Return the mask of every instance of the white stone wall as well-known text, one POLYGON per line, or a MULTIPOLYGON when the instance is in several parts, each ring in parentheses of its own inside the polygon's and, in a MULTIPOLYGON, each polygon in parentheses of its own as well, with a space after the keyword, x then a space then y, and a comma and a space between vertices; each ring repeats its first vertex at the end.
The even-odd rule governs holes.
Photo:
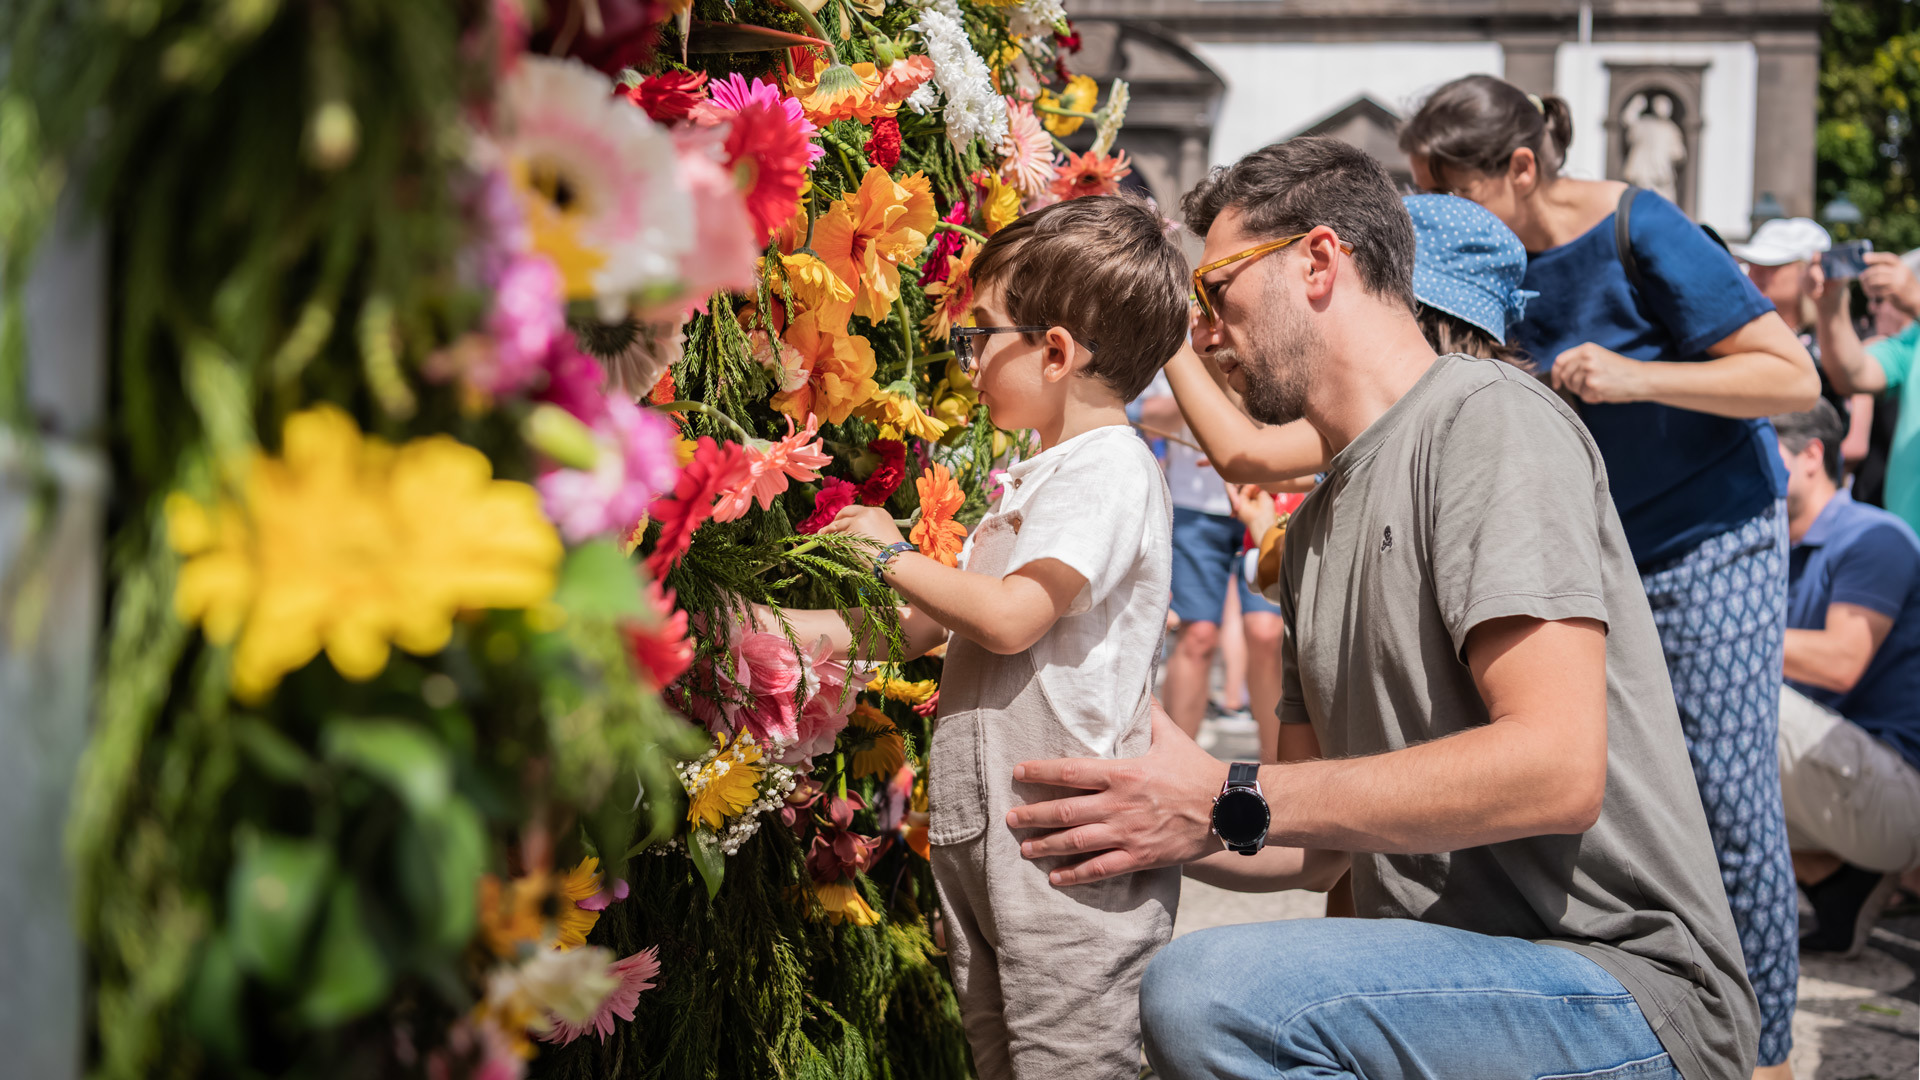
POLYGON ((1211 164, 1230 163, 1256 149, 1299 132, 1363 94, 1403 116, 1431 89, 1461 75, 1480 73, 1499 75, 1504 73, 1503 50, 1493 41, 1436 43, 1397 41, 1339 43, 1198 41, 1193 49, 1228 83, 1211 145, 1211 164))
POLYGON ((1610 93, 1606 63, 1707 64, 1702 81, 1701 129, 1697 165, 1696 217, 1732 241, 1749 235, 1751 210, 1758 193, 1753 190, 1757 88, 1757 54, 1751 42, 1685 43, 1637 42, 1602 42, 1589 45, 1563 44, 1556 50, 1556 91, 1570 103, 1576 131, 1566 168, 1569 175, 1591 178, 1604 177, 1607 154, 1606 110, 1610 93))

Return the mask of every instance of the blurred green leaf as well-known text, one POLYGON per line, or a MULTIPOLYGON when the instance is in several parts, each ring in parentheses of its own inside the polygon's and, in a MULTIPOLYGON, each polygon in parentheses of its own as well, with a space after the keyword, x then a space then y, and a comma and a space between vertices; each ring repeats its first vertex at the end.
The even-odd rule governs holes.
POLYGON ((313 759, 296 743, 257 717, 240 717, 231 722, 234 738, 254 765, 274 780, 291 785, 303 785, 312 777, 317 767, 313 759))
POLYGON ((366 1012, 384 1000, 390 978, 387 963, 363 920, 358 889, 350 879, 337 882, 329 902, 325 924, 318 942, 314 973, 300 1006, 300 1013, 314 1026, 333 1026, 366 1012))
POLYGON ((246 832, 240 837, 238 858, 229 885, 229 932, 238 966, 281 986, 293 981, 306 935, 332 872, 332 852, 317 841, 246 832))
POLYGON ((706 885, 709 901, 715 897, 721 885, 726 865, 726 857, 715 840, 704 830, 694 830, 688 838, 688 849, 693 863, 706 885))
POLYGON ((562 569, 554 600, 573 617, 602 618, 640 617, 647 613, 636 568, 611 541, 602 539, 585 544, 570 553, 562 569))
POLYGON ((470 803, 456 796, 434 814, 413 816, 401 829, 397 846, 399 887, 413 915, 416 932, 422 933, 427 943, 442 950, 458 950, 470 938, 476 918, 476 884, 485 866, 487 847, 483 822, 470 803))
POLYGON ((236 1062, 245 1054, 245 1028, 240 1016, 241 994, 244 979, 226 935, 216 934, 208 939, 201 953, 197 970, 189 989, 186 1004, 186 1019, 189 1030, 201 1044, 223 1060, 236 1062))
POLYGON ((451 791, 451 767, 443 746, 433 734, 418 725, 394 720, 354 720, 337 718, 327 723, 321 738, 327 760, 358 769, 390 785, 416 815, 434 815, 446 805, 451 791))

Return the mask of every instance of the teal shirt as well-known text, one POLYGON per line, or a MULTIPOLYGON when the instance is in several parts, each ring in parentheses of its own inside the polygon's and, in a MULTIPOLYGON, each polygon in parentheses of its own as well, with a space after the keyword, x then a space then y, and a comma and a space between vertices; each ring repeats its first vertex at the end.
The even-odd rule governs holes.
MULTIPOLYGON (((1902 404, 1890 448, 1884 492, 1884 507, 1920 532, 1920 394, 1909 390, 1902 393, 1902 404)), ((1869 346, 1868 351, 1885 373, 1887 390, 1901 390, 1907 386, 1920 350, 1920 320, 1898 334, 1869 346)))

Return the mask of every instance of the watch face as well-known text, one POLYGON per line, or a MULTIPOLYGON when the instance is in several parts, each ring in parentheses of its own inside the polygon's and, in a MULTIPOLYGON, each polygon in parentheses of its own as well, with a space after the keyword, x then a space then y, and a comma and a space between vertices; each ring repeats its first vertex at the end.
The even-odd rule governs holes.
POLYGON ((1214 801, 1213 824, 1215 832, 1227 843, 1238 846, 1252 845, 1263 837, 1270 826, 1270 810, 1264 799, 1252 790, 1235 787, 1224 792, 1214 801))

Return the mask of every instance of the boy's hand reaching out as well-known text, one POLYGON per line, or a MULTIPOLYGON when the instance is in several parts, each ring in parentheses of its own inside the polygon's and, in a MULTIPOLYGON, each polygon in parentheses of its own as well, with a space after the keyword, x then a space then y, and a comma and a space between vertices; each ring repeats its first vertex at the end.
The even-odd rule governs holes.
POLYGON ((905 541, 890 512, 883 507, 863 506, 850 506, 843 509, 826 525, 819 531, 824 534, 840 534, 868 538, 885 546, 905 541))

